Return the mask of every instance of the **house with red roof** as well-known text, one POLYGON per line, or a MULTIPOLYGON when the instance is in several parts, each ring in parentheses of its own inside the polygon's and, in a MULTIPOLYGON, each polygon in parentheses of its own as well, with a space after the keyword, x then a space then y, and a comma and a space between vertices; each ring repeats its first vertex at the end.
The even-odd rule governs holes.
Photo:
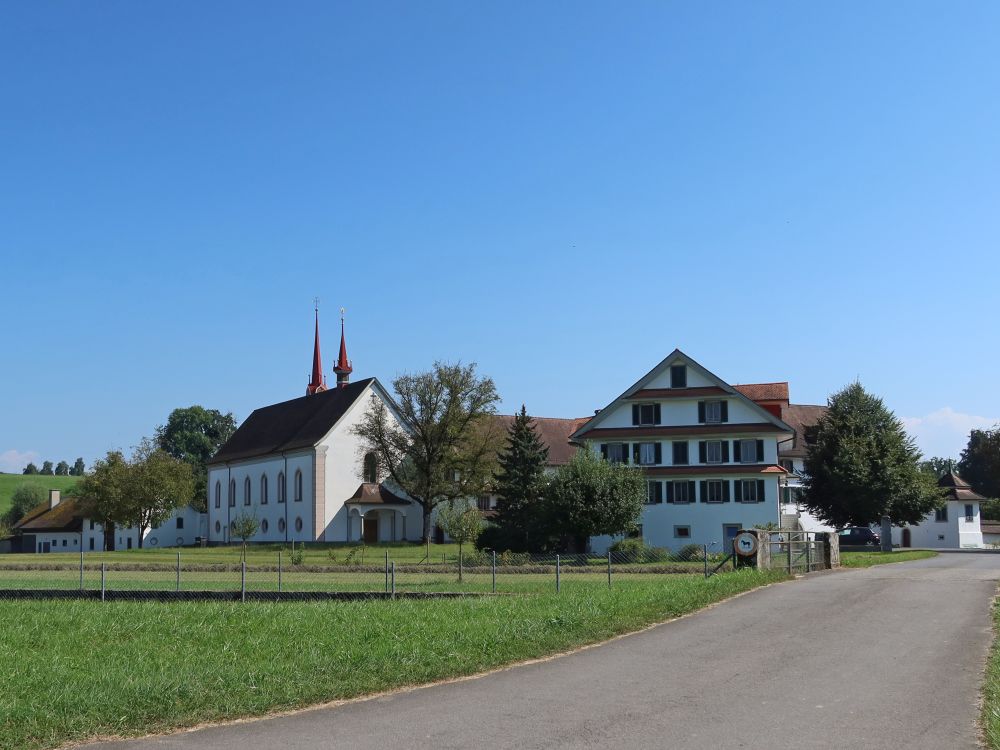
MULTIPOLYGON (((573 441, 613 462, 639 466, 647 477, 647 499, 641 519, 641 536, 651 545, 676 549, 688 544, 708 545, 715 550, 728 550, 734 535, 741 528, 778 523, 781 517, 780 490, 788 471, 779 464, 779 445, 794 438, 794 430, 781 419, 781 402, 787 399, 787 384, 759 384, 734 387, 680 350, 675 350, 570 435, 573 441)), ((594 551, 605 550, 614 541, 606 536, 591 540, 594 551)))

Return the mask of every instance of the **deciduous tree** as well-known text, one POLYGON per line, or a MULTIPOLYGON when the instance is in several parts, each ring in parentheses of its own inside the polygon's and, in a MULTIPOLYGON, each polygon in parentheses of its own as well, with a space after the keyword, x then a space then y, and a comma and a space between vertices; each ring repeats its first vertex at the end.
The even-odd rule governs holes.
POLYGON ((539 520, 539 528, 548 540, 543 545, 550 550, 578 551, 584 549, 590 537, 601 535, 618 535, 632 533, 637 527, 647 492, 645 475, 637 468, 608 462, 587 449, 580 449, 569 463, 559 468, 553 480, 548 484, 544 497, 544 508, 539 520))
POLYGON ((73 466, 70 471, 70 475, 75 476, 83 476, 85 472, 85 465, 84 461, 81 456, 81 458, 77 458, 73 466))
POLYGON ((393 381, 398 412, 391 411, 379 397, 373 396, 368 408, 354 430, 362 445, 361 454, 374 453, 379 478, 388 478, 423 509, 423 539, 430 542, 432 514, 436 506, 449 500, 479 496, 486 491, 492 479, 499 440, 492 418, 499 397, 492 379, 477 376, 475 364, 466 365, 437 362, 429 372, 401 375, 393 381))
POLYGON ((464 545, 475 541, 482 531, 484 524, 481 512, 472 502, 466 499, 450 500, 438 506, 437 523, 451 539, 459 544, 459 581, 463 579, 462 558, 464 545))
POLYGON ((53 466, 53 462, 48 460, 43 462, 43 465, 41 469, 38 473, 42 475, 46 475, 50 476, 54 474, 53 466))
POLYGON ((127 460, 119 451, 110 451, 104 460, 96 462, 93 471, 78 485, 77 494, 87 503, 89 516, 100 521, 106 529, 112 524, 127 527, 137 527, 139 531, 139 546, 143 547, 143 538, 149 528, 160 525, 168 519, 175 509, 189 503, 193 495, 194 475, 190 465, 171 456, 159 448, 150 439, 144 439, 127 460))
POLYGON ((60 476, 68 476, 70 467, 66 461, 60 461, 55 468, 55 475, 60 476))
POLYGON ((158 427, 156 431, 156 445, 173 457, 189 464, 193 469, 196 482, 191 500, 200 510, 204 510, 207 497, 207 462, 237 429, 234 415, 196 405, 189 407, 176 409, 171 412, 165 425, 158 427))
POLYGON ((962 452, 957 471, 972 487, 978 493, 989 498, 1000 498, 1000 425, 990 430, 972 430, 966 447, 962 452))
POLYGON ((261 524, 255 515, 248 513, 242 513, 233 519, 230 526, 231 538, 237 538, 241 540, 242 544, 242 560, 246 562, 246 552, 248 540, 258 533, 261 524))
POLYGON ((898 418, 886 407, 881 399, 867 392, 858 381, 833 395, 829 400, 827 411, 816 426, 815 441, 808 446, 805 467, 803 503, 814 514, 835 527, 866 526, 887 518, 893 525, 916 524, 943 502, 942 492, 937 488, 935 478, 920 469, 920 454, 898 418))
POLYGON ((31 461, 24 469, 22 473, 25 475, 35 475, 39 474, 38 467, 31 461))
POLYGON ((12 494, 10 507, 4 517, 11 526, 19 521, 32 509, 46 500, 46 491, 42 486, 32 483, 26 483, 18 486, 12 494))

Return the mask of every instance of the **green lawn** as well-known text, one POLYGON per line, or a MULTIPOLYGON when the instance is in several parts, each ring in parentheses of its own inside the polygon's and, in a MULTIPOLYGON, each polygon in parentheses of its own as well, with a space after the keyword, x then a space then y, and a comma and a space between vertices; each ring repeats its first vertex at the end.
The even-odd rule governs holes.
POLYGON ((987 746, 993 750, 1000 750, 1000 600, 996 600, 993 605, 992 613, 994 626, 994 639, 988 659, 987 664, 983 689, 982 712, 981 718, 984 735, 987 746))
POLYGON ((39 485, 45 490, 56 489, 65 492, 76 484, 78 477, 8 474, 0 473, 0 514, 5 513, 10 506, 11 497, 16 489, 21 485, 27 483, 39 485))
POLYGON ((0 745, 0 749, 44 748, 99 735, 132 736, 205 722, 255 715, 472 673, 598 641, 692 611, 735 594, 786 578, 782 573, 747 570, 712 576, 668 576, 610 589, 599 586, 571 587, 559 594, 455 599, 300 603, 105 603, 82 601, 0 602, 0 745))
POLYGON ((876 565, 924 559, 936 556, 937 552, 930 550, 896 550, 892 552, 870 551, 872 552, 841 552, 841 563, 843 567, 861 568, 876 565))

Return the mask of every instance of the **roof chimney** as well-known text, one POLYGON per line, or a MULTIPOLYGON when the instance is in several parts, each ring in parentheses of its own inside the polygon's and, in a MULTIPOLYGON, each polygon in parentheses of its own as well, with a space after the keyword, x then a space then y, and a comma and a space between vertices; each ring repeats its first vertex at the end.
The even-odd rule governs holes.
POLYGON ((49 491, 49 508, 50 510, 56 507, 60 502, 60 490, 53 489, 49 491))

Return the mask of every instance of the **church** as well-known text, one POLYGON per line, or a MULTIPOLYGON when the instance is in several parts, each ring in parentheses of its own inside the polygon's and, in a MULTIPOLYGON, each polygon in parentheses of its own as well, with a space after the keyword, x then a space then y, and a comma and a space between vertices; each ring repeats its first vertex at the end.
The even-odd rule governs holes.
POLYGON ((422 529, 421 507, 378 481, 374 455, 363 455, 361 441, 352 433, 374 398, 382 401, 390 413, 398 418, 397 406, 382 384, 374 377, 351 382, 353 366, 348 357, 342 316, 339 356, 333 369, 337 384, 329 389, 323 372, 317 309, 311 378, 302 397, 256 409, 208 463, 208 540, 212 545, 233 542, 233 522, 245 514, 256 518, 260 529, 250 541, 259 543, 302 542, 367 542, 420 541, 422 529))

